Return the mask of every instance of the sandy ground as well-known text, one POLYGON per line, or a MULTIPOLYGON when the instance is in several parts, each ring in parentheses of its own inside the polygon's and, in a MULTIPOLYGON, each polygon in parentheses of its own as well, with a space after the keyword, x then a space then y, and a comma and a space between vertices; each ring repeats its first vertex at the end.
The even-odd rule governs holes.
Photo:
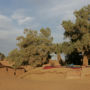
MULTIPOLYGON (((23 79, 19 79, 15 76, 14 75, 13 73, 14 71, 10 69, 8 72, 7 72, 5 68, 3 70, 3 68, 1 69, 0 67, 0 90, 90 90, 90 79, 71 79, 59 78, 59 77, 63 77, 62 75, 64 74, 61 74, 61 76, 58 74, 55 74, 56 70, 57 72, 58 73, 62 70, 65 71, 67 70, 62 69, 58 70, 58 69, 53 70, 55 69, 50 70, 50 72, 49 71, 47 70, 45 70, 46 73, 46 71, 48 72, 49 72, 49 73, 46 74, 41 74, 42 71, 43 73, 44 71, 43 69, 43 71, 40 69, 39 71, 37 68, 37 70, 33 72, 34 74, 34 75, 32 74, 32 75, 29 73, 25 74, 26 76, 24 77, 27 77, 23 79), (35 73, 40 73, 40 74, 36 75, 38 74, 35 73), (51 72, 51 73, 52 74, 48 74, 50 73, 51 72)), ((23 71, 17 71, 17 73, 23 76, 23 71)), ((3 64, 7 65, 6 61, 5 64, 3 61, 3 64)), ((85 70, 84 69, 85 73, 89 71, 85 70)))
POLYGON ((59 79, 46 80, 42 79, 44 80, 35 80, 31 79, 33 80, 27 79, 29 80, 25 79, 16 79, 16 77, 12 75, 8 74, 8 72, 4 72, 0 71, 0 90, 90 90, 90 80, 82 79, 84 80, 76 79, 77 80, 73 79, 61 79, 57 80, 59 79))
POLYGON ((86 80, 56 80, 54 81, 55 80, 47 81, 41 81, 37 80, 39 81, 35 80, 24 80, 10 79, 2 79, 4 78, 0 79, 0 90, 90 90, 90 81, 86 80))

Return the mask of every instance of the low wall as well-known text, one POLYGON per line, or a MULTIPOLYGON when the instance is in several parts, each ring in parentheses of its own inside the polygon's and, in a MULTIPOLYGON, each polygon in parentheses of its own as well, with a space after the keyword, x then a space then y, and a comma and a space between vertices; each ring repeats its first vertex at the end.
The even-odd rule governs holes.
POLYGON ((82 78, 86 78, 90 79, 90 68, 82 68, 81 75, 82 78))
POLYGON ((7 75, 14 76, 18 76, 23 74, 24 73, 25 73, 24 69, 15 69, 17 70, 10 68, 3 67, 1 68, 0 69, 0 73, 4 73, 4 71, 7 75))
POLYGON ((61 78, 68 79, 81 79, 88 78, 89 80, 90 76, 90 68, 82 68, 78 69, 66 68, 56 68, 52 69, 48 69, 46 70, 40 69, 35 69, 28 72, 20 76, 20 78, 23 78, 30 79, 28 78, 33 79, 40 79, 38 80, 43 79, 41 80, 45 79, 47 80, 50 79, 57 79, 61 78))

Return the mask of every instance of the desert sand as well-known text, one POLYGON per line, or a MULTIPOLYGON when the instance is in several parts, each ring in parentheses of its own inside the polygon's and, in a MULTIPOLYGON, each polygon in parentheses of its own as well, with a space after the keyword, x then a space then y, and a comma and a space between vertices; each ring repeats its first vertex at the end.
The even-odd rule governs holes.
POLYGON ((61 80, 63 79, 59 80, 49 80, 47 81, 45 80, 46 81, 42 80, 44 81, 38 80, 25 80, 23 79, 19 80, 21 79, 9 78, 0 78, 0 90, 90 90, 90 80, 63 80, 65 79, 61 80))
MULTIPOLYGON (((41 77, 44 79, 32 79, 34 78, 30 79, 31 78, 27 79, 24 79, 26 78, 22 79, 18 78, 11 73, 9 72, 4 71, 0 69, 0 90, 90 90, 90 80, 88 79, 66 79, 62 78, 56 79, 54 79, 58 77, 54 75, 54 76, 55 77, 51 79, 45 79, 43 75, 43 78, 41 74, 40 78, 41 77)), ((53 74, 50 75, 52 75, 51 78, 53 75, 53 74)), ((36 74, 35 76, 37 76, 36 74)), ((51 76, 48 77, 49 78, 51 76)))

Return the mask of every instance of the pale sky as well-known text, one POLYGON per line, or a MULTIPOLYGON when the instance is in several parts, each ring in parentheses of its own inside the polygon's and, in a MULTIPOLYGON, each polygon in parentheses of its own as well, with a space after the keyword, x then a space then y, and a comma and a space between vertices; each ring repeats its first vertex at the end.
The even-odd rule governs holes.
POLYGON ((14 50, 12 49, 16 48, 16 37, 22 35, 23 33, 24 28, 34 29, 35 30, 40 30, 40 28, 45 27, 43 28, 50 27, 52 32, 52 36, 54 37, 54 42, 63 42, 64 38, 63 35, 64 31, 61 25, 62 21, 65 20, 75 20, 73 13, 76 10, 78 10, 84 6, 88 6, 86 5, 90 4, 90 0, 0 0, 0 52, 2 52, 7 55, 9 51, 14 50))

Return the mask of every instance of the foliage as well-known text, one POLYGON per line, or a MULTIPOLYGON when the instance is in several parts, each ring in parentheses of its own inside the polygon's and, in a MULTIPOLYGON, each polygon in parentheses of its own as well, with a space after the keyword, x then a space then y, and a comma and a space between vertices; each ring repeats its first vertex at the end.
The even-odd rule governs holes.
POLYGON ((5 59, 5 55, 2 53, 0 53, 0 60, 4 60, 5 59))
POLYGON ((19 50, 17 49, 14 50, 9 53, 9 57, 13 60, 11 61, 14 61, 16 66, 18 66, 22 64, 25 64, 26 63, 36 67, 37 66, 41 66, 46 63, 48 63, 49 54, 52 50, 52 45, 53 37, 51 35, 51 30, 48 28, 44 29, 43 27, 41 30, 40 28, 40 32, 38 32, 35 30, 31 30, 25 29, 24 32, 25 36, 21 36, 17 37, 18 42, 17 45, 19 46, 19 50))
MULTIPOLYGON (((25 29, 24 32, 24 36, 21 36, 17 37, 17 42, 18 40, 17 46, 20 48, 14 50, 10 52, 8 58, 9 56, 10 60, 14 62, 14 67, 17 67, 23 64, 29 64, 35 67, 37 66, 41 66, 46 63, 48 63, 49 55, 52 52, 56 52, 57 54, 57 58, 59 54, 59 58, 60 57, 60 53, 63 53, 67 55, 66 57, 69 59, 74 59, 72 58, 77 56, 77 57, 81 55, 82 57, 87 56, 87 55, 90 51, 90 5, 86 6, 88 7, 84 7, 78 11, 75 11, 74 14, 76 18, 75 22, 70 21, 72 20, 64 21, 63 20, 62 25, 65 31, 64 36, 66 37, 64 38, 69 38, 69 41, 67 42, 63 42, 62 44, 58 43, 53 43, 53 37, 51 35, 51 30, 48 28, 41 28, 40 31, 34 30, 25 29)), ((77 62, 82 63, 78 61, 72 61, 76 63, 77 62)), ((81 58, 76 58, 77 60, 82 58, 80 57, 81 58)), ((68 59, 67 61, 69 62, 68 59)), ((60 62, 60 58, 59 59, 60 62)), ((72 62, 71 60, 70 62, 72 62)))
POLYGON ((82 56, 88 55, 87 54, 90 50, 90 5, 86 6, 88 7, 84 7, 78 11, 75 11, 74 14, 76 17, 76 18, 75 22, 69 21, 71 20, 67 21, 63 21, 62 26, 64 27, 65 31, 64 35, 65 37, 70 39, 70 41, 68 42, 64 42, 62 45, 62 52, 66 53, 66 54, 70 55, 70 52, 72 55, 73 52, 77 52, 79 55, 81 52, 82 56))

